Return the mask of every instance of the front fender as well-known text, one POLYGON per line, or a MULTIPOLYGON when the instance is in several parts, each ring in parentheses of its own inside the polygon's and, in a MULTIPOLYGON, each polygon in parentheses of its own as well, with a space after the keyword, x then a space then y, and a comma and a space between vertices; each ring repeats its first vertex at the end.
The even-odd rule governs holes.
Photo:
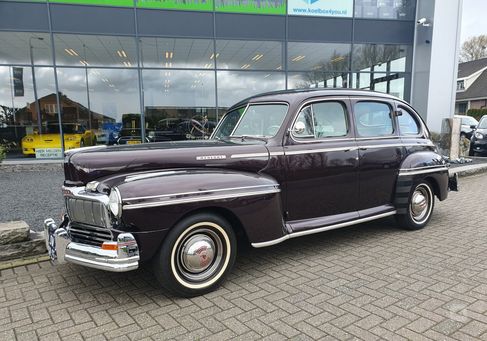
MULTIPOLYGON (((162 171, 130 174, 119 179, 115 185, 119 190, 122 200, 122 225, 127 231, 144 234, 151 234, 156 231, 166 231, 173 227, 179 220, 195 211, 206 210, 213 210, 219 212, 227 212, 238 220, 251 243, 267 241, 281 237, 284 232, 284 226, 279 183, 267 175, 229 170, 215 169, 173 169, 162 171)), ((147 257, 147 248, 143 254, 147 257)))

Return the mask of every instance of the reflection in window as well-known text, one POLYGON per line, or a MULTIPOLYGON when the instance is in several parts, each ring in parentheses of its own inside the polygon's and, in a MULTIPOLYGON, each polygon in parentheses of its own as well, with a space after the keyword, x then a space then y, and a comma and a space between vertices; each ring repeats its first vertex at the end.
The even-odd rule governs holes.
POLYGON ((135 44, 135 38, 129 37, 89 35, 55 34, 54 39, 57 65, 84 66, 104 66, 127 67, 137 67, 137 58, 135 44))
POLYGON ((416 0, 355 0, 355 16, 361 18, 373 18, 388 19, 411 20, 415 18, 415 6, 416 0))
POLYGON ((308 71, 310 72, 292 73, 288 73, 288 88, 291 89, 318 88, 348 88, 348 73, 344 72, 328 72, 308 71))
POLYGON ((406 74, 396 73, 353 73, 351 87, 357 89, 378 91, 379 92, 388 93, 399 98, 404 99, 405 93, 405 80, 406 74))
POLYGON ((217 40, 216 45, 216 60, 218 69, 267 70, 283 70, 282 45, 280 42, 270 41, 253 41, 231 40, 217 40))
POLYGON ((217 119, 215 107, 215 86, 214 71, 156 70, 144 70, 143 73, 146 132, 149 142, 155 142, 177 140, 209 138, 217 123, 217 119))
POLYGON ((54 84, 54 73, 53 68, 43 67, 35 67, 37 102, 35 98, 31 67, 16 67, 0 66, 0 139, 11 147, 8 157, 36 156, 36 149, 45 148, 61 148, 60 138, 52 140, 48 146, 44 140, 45 126, 49 123, 57 125, 58 117, 54 84), (18 78, 14 85, 14 73, 18 78))
POLYGON ((383 71, 406 72, 406 59, 409 58, 409 54, 411 49, 410 46, 402 45, 390 45, 368 44, 355 44, 353 49, 352 60, 352 70, 365 72, 366 71, 383 71))
POLYGON ((0 32, 0 64, 19 64, 52 65, 51 44, 50 35, 46 33, 13 32, 0 32))
POLYGON ((357 131, 361 137, 389 136, 394 132, 393 127, 391 109, 388 104, 376 102, 360 102, 355 104, 354 109, 355 120, 357 131))
POLYGON ((288 42, 288 67, 290 71, 313 71, 317 72, 332 71, 349 71, 349 60, 351 48, 350 44, 323 43, 288 42))
POLYGON ((232 135, 235 136, 251 136, 272 137, 276 135, 281 126, 286 115, 288 106, 285 104, 263 104, 265 105, 256 104, 254 105, 250 105, 244 113, 238 125, 232 135))
POLYGON ((285 77, 283 72, 258 72, 224 71, 217 71, 218 89, 218 93, 219 107, 228 107, 246 98, 260 93, 285 89, 285 77))
POLYGON ((145 67, 170 68, 203 68, 210 69, 214 68, 214 63, 215 57, 213 51, 213 41, 206 39, 185 39, 163 38, 142 38, 140 41, 142 64, 145 67))

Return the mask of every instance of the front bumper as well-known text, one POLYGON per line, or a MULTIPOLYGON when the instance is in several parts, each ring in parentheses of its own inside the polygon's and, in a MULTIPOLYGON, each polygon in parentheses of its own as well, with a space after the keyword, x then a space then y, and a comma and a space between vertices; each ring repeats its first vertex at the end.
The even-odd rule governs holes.
POLYGON ((115 272, 124 272, 137 269, 139 265, 139 249, 136 241, 133 235, 129 233, 122 233, 118 235, 117 241, 107 242, 103 243, 104 248, 90 245, 72 242, 69 237, 68 231, 64 227, 64 222, 59 228, 56 224, 53 219, 46 219, 44 223, 44 229, 46 241, 46 247, 49 253, 51 260, 56 263, 63 263, 68 262, 103 270, 115 272))

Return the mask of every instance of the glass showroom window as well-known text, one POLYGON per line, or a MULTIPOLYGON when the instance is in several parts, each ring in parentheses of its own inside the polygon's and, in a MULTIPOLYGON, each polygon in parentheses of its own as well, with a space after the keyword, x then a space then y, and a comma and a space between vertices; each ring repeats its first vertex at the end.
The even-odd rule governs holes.
POLYGON ((163 38, 141 38, 139 46, 141 50, 142 65, 145 67, 164 68, 200 68, 213 69, 215 57, 214 51, 213 40, 205 39, 185 39, 163 38))
POLYGON ((388 71, 395 72, 410 72, 410 66, 409 66, 412 54, 412 48, 408 45, 392 45, 370 44, 355 44, 353 48, 352 59, 352 70, 360 72, 384 72, 388 71))
POLYGON ((293 72, 288 74, 288 89, 315 88, 347 88, 349 75, 347 72, 330 72, 310 71, 308 72, 303 72, 297 73, 293 72))
POLYGON ((217 123, 217 117, 215 107, 215 84, 214 71, 194 70, 143 70, 144 98, 147 141, 154 142, 194 139, 204 139, 210 136, 217 123))
POLYGON ((12 66, 0 66, 0 141, 9 146, 9 157, 28 157, 45 158, 62 157, 58 120, 58 112, 56 102, 56 92, 54 88, 54 72, 52 67, 38 67, 34 68, 35 88, 30 67, 12 66), (35 99, 37 93, 37 102, 35 99))
POLYGON ((355 16, 361 18, 371 18, 409 20, 413 20, 415 16, 415 8, 416 0, 355 0, 355 16))
MULTIPOLYGON (((113 144, 137 144, 143 142, 140 109, 140 102, 137 70, 127 69, 106 69, 88 68, 88 82, 90 110, 93 132, 96 137, 96 143, 113 144)), ((80 92, 84 91, 81 84, 78 90, 80 92)))
POLYGON ((295 71, 324 72, 334 71, 345 72, 349 71, 349 64, 351 48, 351 44, 318 43, 288 42, 288 71, 295 71))
POLYGON ((13 32, 0 32, 0 64, 5 64, 48 65, 52 65, 51 43, 49 34, 45 33, 13 32))
POLYGON ((218 100, 219 107, 227 108, 241 100, 253 95, 265 92, 285 89, 285 76, 283 72, 256 72, 234 71, 217 71, 218 90, 218 100))
POLYGON ((216 45, 216 53, 215 57, 218 69, 251 70, 281 70, 285 67, 283 65, 282 48, 282 43, 274 41, 255 41, 233 40, 217 40, 216 45))
POLYGON ((372 90, 380 92, 387 93, 405 100, 405 85, 406 81, 409 77, 409 74, 397 73, 365 73, 353 73, 352 78, 351 87, 353 88, 365 90, 372 90))
POLYGON ((135 45, 135 38, 131 37, 109 36, 89 35, 55 34, 54 37, 56 60, 57 65, 76 66, 99 66, 122 67, 137 67, 137 57, 135 45))

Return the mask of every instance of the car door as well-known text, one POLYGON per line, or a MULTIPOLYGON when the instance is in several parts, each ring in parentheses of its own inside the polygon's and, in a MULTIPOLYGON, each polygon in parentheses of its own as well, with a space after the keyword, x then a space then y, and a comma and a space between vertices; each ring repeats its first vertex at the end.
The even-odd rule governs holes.
POLYGON ((388 99, 372 98, 368 99, 360 98, 352 98, 353 113, 356 135, 356 139, 359 151, 359 202, 358 209, 361 217, 377 214, 392 209, 393 196, 399 169, 403 156, 403 145, 396 126, 394 101, 388 99))
POLYGON ((315 99, 303 103, 292 122, 284 147, 286 170, 286 211, 289 224, 293 231, 299 231, 333 224, 357 218, 358 178, 358 153, 350 116, 350 102, 348 97, 335 97, 337 98, 315 99))

